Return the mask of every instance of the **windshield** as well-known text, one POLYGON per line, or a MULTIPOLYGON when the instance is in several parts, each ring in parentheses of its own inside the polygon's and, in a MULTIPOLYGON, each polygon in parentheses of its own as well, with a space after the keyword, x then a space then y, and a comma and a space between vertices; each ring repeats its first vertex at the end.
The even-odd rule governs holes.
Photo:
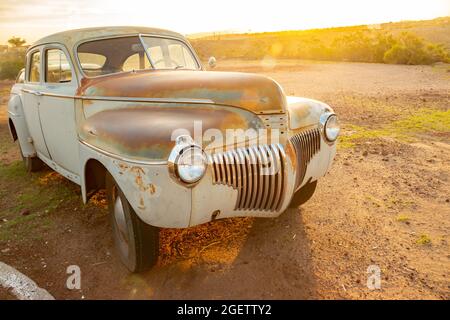
POLYGON ((136 35, 131 37, 123 37, 98 40, 83 43, 78 47, 77 52, 81 67, 86 76, 91 77, 121 72, 148 69, 199 69, 199 66, 189 47, 181 41, 173 39, 143 36, 142 39, 136 35))
POLYGON ((146 36, 142 36, 143 43, 151 60, 152 64, 155 69, 198 69, 199 67, 191 51, 186 44, 179 40, 146 36))

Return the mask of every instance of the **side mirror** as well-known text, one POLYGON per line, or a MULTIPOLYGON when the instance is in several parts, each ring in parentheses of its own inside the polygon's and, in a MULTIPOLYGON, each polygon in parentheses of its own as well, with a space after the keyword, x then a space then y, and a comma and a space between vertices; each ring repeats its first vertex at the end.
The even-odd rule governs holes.
POLYGON ((213 56, 211 56, 208 61, 208 64, 210 68, 215 68, 216 66, 216 58, 213 56))

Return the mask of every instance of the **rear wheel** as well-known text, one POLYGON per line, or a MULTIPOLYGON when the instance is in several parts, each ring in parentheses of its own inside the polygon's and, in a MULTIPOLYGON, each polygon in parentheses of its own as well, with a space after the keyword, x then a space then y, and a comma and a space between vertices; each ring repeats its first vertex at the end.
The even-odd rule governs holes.
POLYGON ((157 260, 159 252, 159 229, 143 222, 137 215, 129 203, 121 190, 111 175, 107 172, 106 179, 106 185, 109 211, 111 220, 115 245, 120 258, 123 264, 132 272, 141 272, 146 270, 153 266, 157 260))
POLYGON ((313 195, 315 191, 317 184, 317 179, 316 181, 310 182, 305 185, 296 192, 293 197, 289 206, 291 208, 296 208, 301 205, 307 202, 313 195))
POLYGON ((23 155, 22 150, 20 145, 20 141, 18 139, 18 143, 20 152, 22 159, 22 160, 27 171, 28 172, 36 172, 41 170, 45 166, 42 160, 37 157, 31 157, 27 156, 27 157, 23 155))

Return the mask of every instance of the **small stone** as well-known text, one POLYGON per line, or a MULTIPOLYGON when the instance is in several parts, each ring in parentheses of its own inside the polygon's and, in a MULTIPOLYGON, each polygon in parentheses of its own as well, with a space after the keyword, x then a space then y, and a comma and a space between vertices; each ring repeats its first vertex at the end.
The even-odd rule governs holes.
POLYGON ((365 150, 362 155, 366 157, 367 155, 368 157, 368 152, 369 151, 365 150))
POLYGON ((19 213, 23 216, 28 216, 30 214, 30 210, 26 209, 23 210, 19 213))
POLYGON ((10 248, 6 248, 1 250, 2 253, 6 253, 10 251, 10 248))

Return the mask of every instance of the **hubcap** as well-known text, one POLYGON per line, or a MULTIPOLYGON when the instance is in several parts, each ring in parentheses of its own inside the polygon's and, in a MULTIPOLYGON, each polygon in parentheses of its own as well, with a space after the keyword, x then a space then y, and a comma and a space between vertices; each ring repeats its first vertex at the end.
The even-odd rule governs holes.
POLYGON ((123 208, 123 204, 120 197, 116 195, 114 206, 114 220, 116 227, 117 233, 117 237, 119 248, 124 257, 128 257, 129 249, 129 237, 125 213, 123 208))

